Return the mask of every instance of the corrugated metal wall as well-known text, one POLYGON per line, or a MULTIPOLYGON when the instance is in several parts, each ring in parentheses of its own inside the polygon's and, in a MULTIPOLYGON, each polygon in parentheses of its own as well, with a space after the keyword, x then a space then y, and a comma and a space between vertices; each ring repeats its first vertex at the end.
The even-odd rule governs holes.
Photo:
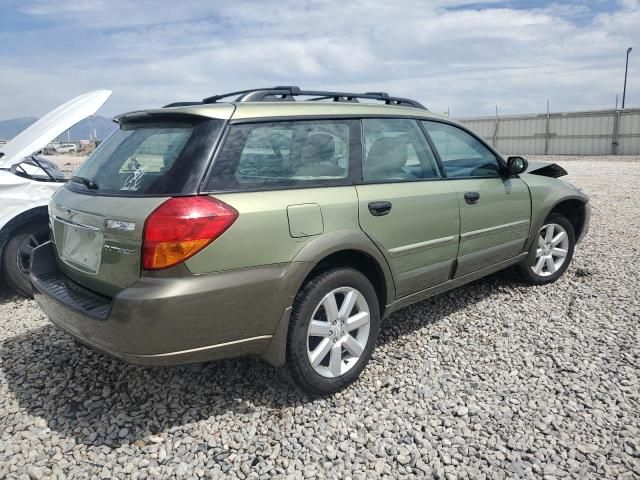
POLYGON ((463 124, 480 135, 501 152, 508 154, 570 154, 581 155, 640 154, 640 109, 626 109, 559 113, 465 118, 457 119, 463 124))

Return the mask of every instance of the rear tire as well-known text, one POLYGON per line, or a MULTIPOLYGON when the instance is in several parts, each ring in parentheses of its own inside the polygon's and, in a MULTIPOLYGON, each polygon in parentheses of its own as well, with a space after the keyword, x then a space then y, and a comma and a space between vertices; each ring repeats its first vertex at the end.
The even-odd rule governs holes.
POLYGON ((536 251, 533 262, 528 261, 518 266, 519 275, 522 281, 534 285, 542 285, 552 283, 562 276, 569 266, 574 252, 575 244, 575 235, 574 228, 570 221, 562 215, 557 213, 551 213, 545 220, 542 227, 536 236, 532 249, 536 251))
POLYGON ((370 281, 359 271, 349 268, 336 268, 319 274, 306 282, 297 295, 293 306, 287 341, 287 360, 285 369, 290 380, 305 393, 313 397, 335 393, 355 381, 368 363, 377 340, 380 321, 378 297, 370 281))
POLYGON ((29 298, 33 297, 29 271, 31 254, 34 248, 49 240, 49 228, 46 220, 35 220, 13 231, 2 253, 2 271, 7 284, 18 293, 29 298))

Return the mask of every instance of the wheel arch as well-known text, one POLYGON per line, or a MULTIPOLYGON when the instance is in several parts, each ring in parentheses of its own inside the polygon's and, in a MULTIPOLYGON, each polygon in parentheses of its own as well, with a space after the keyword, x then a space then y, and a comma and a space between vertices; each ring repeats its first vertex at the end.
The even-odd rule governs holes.
POLYGON ((586 224, 586 215, 587 203, 577 199, 569 199, 558 202, 549 212, 549 214, 553 213, 557 213, 561 214, 569 220, 573 226, 576 240, 581 238, 586 224))
POLYGON ((332 232, 324 235, 307 244, 296 256, 291 263, 290 275, 286 282, 290 304, 285 310, 277 326, 270 344, 262 357, 269 363, 277 367, 284 365, 286 356, 286 342, 292 303, 301 287, 312 277, 321 272, 337 266, 350 267, 359 271, 370 279, 378 296, 381 319, 387 306, 395 300, 395 286, 391 270, 385 256, 364 233, 350 230, 332 232))
POLYGON ((353 230, 340 230, 324 235, 309 243, 293 258, 293 263, 303 262, 307 267, 303 278, 299 279, 295 288, 296 294, 309 277, 320 271, 336 266, 347 266, 357 269, 370 278, 379 297, 381 305, 381 317, 385 307, 395 299, 395 286, 389 262, 384 255, 371 239, 362 232, 353 230))
POLYGON ((535 249, 531 248, 537 236, 538 232, 542 227, 546 218, 552 213, 559 213, 566 217, 574 226, 576 242, 580 240, 588 227, 588 200, 584 195, 558 196, 550 196, 538 211, 532 215, 532 220, 530 233, 526 248, 529 252, 526 262, 528 263, 533 261, 535 257, 535 249))
POLYGON ((7 242, 11 236, 12 232, 32 222, 39 220, 43 220, 48 221, 48 207, 45 205, 34 207, 20 213, 12 218, 0 228, 0 266, 1 264, 1 255, 7 242))
POLYGON ((383 317, 388 300, 388 292, 384 273, 378 262, 369 254, 361 250, 351 249, 343 249, 330 254, 318 262, 305 278, 302 283, 301 287, 311 278, 325 271, 338 267, 346 267, 355 269, 366 276, 372 284, 378 297, 380 316, 383 317))

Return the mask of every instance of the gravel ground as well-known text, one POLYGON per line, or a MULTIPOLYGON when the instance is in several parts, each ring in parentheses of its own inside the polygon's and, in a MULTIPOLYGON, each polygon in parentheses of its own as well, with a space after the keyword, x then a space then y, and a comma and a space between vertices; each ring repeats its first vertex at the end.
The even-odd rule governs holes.
POLYGON ((402 476, 449 478, 640 478, 640 337, 638 300, 640 213, 637 191, 640 181, 640 156, 623 162, 604 159, 568 161, 569 179, 591 194, 594 209, 591 230, 567 273, 554 285, 527 288, 501 273, 400 311, 386 322, 374 357, 358 383, 332 398, 310 401, 290 389, 271 368, 254 358, 175 368, 144 368, 129 366, 79 346, 47 323, 33 302, 6 296, 0 298, 0 478, 243 478, 302 477, 375 478, 402 476))
POLYGON ((59 169, 64 173, 67 178, 71 176, 71 175, 83 161, 87 158, 86 154, 57 154, 55 155, 46 155, 43 157, 47 159, 58 165, 59 169))

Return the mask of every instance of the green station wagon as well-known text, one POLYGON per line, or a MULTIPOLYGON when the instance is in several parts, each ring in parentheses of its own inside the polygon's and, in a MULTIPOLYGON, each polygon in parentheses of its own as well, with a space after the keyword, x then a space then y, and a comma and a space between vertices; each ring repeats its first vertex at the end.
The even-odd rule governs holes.
POLYGON ((34 250, 30 273, 36 299, 51 321, 85 344, 134 363, 153 365, 179 364, 246 355, 260 356, 274 366, 283 367, 295 384, 311 395, 330 394, 356 380, 372 355, 382 318, 398 309, 513 265, 527 283, 552 283, 568 268, 575 246, 588 229, 590 211, 586 194, 557 178, 566 172, 555 164, 530 165, 522 156, 505 159, 477 135, 452 120, 430 112, 417 102, 379 92, 361 94, 302 90, 292 86, 237 92, 118 116, 118 128, 54 195, 49 206, 51 241, 34 250))

